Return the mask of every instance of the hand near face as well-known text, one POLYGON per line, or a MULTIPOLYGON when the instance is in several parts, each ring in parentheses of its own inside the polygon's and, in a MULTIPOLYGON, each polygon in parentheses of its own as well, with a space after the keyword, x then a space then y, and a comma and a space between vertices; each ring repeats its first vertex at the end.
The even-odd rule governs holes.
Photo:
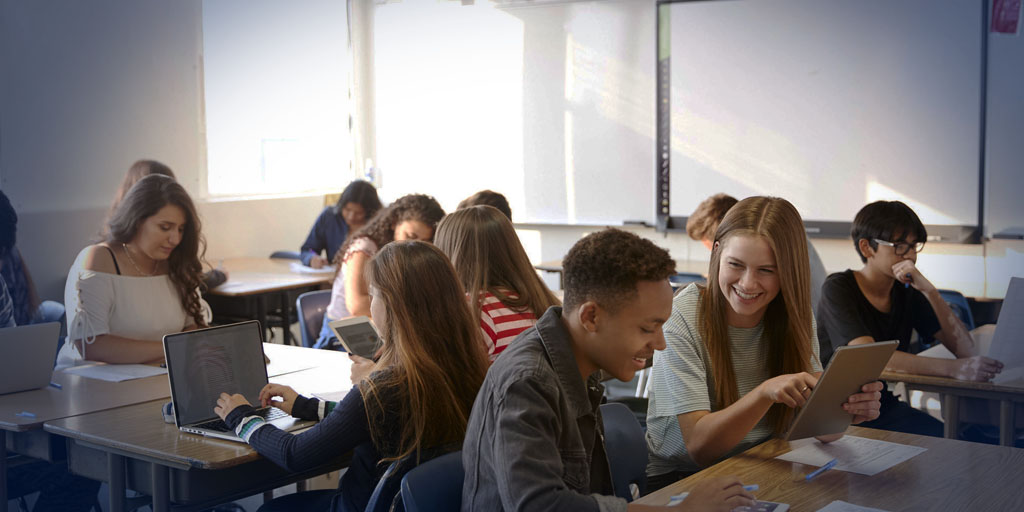
POLYGON ((214 408, 214 412, 223 420, 237 407, 243 405, 251 405, 243 395, 239 394, 230 395, 222 392, 217 401, 217 406, 214 408))
POLYGON ((879 418, 881 391, 884 387, 882 382, 876 381, 866 384, 860 388, 862 392, 851 395, 846 402, 842 406, 845 411, 854 415, 852 423, 857 424, 879 418))
POLYGON ((936 288, 923 275, 917 268, 913 260, 906 259, 900 261, 892 266, 892 270, 896 280, 903 284, 909 284, 916 289, 924 293, 929 293, 936 288))
POLYGON ((357 385, 368 376, 374 365, 374 361, 354 354, 349 354, 349 358, 352 363, 350 374, 352 384, 357 385))

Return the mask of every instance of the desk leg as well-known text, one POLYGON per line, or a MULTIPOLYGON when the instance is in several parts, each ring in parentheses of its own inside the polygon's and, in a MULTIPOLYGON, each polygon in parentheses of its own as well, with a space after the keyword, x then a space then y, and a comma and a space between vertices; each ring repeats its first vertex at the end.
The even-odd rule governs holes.
POLYGON ((281 293, 281 302, 283 338, 282 344, 286 345, 290 345, 292 344, 290 328, 290 312, 291 310, 288 292, 286 291, 281 293))
POLYGON ((169 511, 169 493, 170 477, 168 468, 162 465, 153 463, 152 466, 152 508, 153 512, 165 512, 169 511))
POLYGON ((7 477, 7 457, 6 442, 7 432, 3 430, 0 430, 0 504, 3 504, 4 510, 6 510, 8 500, 7 477))
POLYGON ((269 337, 267 334, 269 327, 267 323, 267 313, 266 298, 264 295, 260 295, 255 298, 257 307, 257 319, 259 322, 265 342, 269 341, 269 337))
POLYGON ((959 415, 959 396, 951 393, 942 394, 943 406, 943 416, 945 420, 944 425, 944 434, 945 438, 954 439, 958 439, 959 415))
POLYGON ((108 453, 108 470, 109 502, 111 512, 124 512, 125 508, 125 460, 123 456, 117 455, 112 453, 108 453))
POLYGON ((1016 433, 1015 424, 1015 403, 1010 400, 1002 400, 1000 406, 1000 444, 1003 446, 1014 446, 1016 433))

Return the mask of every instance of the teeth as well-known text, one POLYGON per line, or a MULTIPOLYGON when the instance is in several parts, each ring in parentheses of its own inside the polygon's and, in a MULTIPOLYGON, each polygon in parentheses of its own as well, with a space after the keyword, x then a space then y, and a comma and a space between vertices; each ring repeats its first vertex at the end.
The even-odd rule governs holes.
POLYGON ((642 358, 634 357, 633 359, 639 362, 645 363, 647 359, 646 358, 642 358))
POLYGON ((759 295, 758 293, 752 294, 746 294, 740 291, 734 287, 733 289, 737 295, 744 299, 749 300, 753 299, 759 295))

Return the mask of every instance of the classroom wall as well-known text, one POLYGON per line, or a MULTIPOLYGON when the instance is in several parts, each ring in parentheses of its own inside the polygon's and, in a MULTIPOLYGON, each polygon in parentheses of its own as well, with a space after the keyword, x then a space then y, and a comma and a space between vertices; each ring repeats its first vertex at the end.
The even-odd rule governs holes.
MULTIPOLYGON (((26 2, 3 0, 0 15, 0 187, 11 198, 20 215, 19 246, 29 263, 42 297, 61 300, 69 263, 97 230, 113 192, 131 162, 144 156, 164 161, 175 169, 186 188, 195 195, 205 160, 201 82, 201 1, 97 0, 90 2, 26 2)), ((209 246, 208 261, 237 256, 264 256, 277 249, 297 249, 323 203, 320 196, 198 202, 209 246)), ((1024 101, 1018 93, 1024 86, 1024 43, 1017 35, 993 45, 993 75, 989 83, 989 160, 987 170, 995 217, 1019 225, 1023 216, 994 197, 1018 200, 1022 191, 1020 162, 1024 161, 1024 101)), ((1024 275, 1024 241, 995 241, 979 246, 930 244, 919 262, 939 286, 961 289, 967 295, 1003 296, 1009 275, 1024 275)), ((581 236, 597 227, 538 225, 519 225, 524 242, 534 262, 558 259, 581 236)), ((707 259, 702 245, 678 234, 662 235, 649 228, 629 228, 669 249, 677 259, 707 259)), ((849 241, 814 241, 829 271, 859 265, 849 241)), ((634 152, 636 141, 629 137, 620 148, 615 140, 572 140, 575 154, 634 152)), ((614 30, 628 32, 632 24, 653 26, 653 2, 636 2, 639 16, 621 20, 614 30)), ((616 65, 653 73, 653 62, 615 52, 616 65)), ((653 125, 632 128, 648 140, 653 153, 653 125)), ((580 168, 581 178, 599 181, 584 168, 580 168)), ((546 143, 561 148, 566 142, 555 137, 546 143)), ((653 154, 637 166, 653 166, 653 154)), ((543 86, 531 80, 530 87, 543 86)))

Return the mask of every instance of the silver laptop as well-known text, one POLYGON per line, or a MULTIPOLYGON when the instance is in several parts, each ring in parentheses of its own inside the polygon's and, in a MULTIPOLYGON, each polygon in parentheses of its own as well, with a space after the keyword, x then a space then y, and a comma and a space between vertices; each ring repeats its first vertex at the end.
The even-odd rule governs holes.
POLYGON ((59 322, 46 323, 0 329, 0 363, 0 394, 4 394, 36 389, 47 386, 51 381, 61 326, 59 322))
POLYGON ((242 394, 270 424, 288 432, 314 425, 313 421, 295 419, 277 407, 260 408, 259 393, 268 382, 262 342, 262 330, 257 320, 168 335, 164 336, 163 342, 176 426, 183 431, 238 442, 243 442, 213 411, 220 393, 242 394))
POLYGON ((1015 387, 1024 387, 1024 339, 1024 286, 1024 278, 1018 277, 1012 277, 1009 284, 1008 289, 1001 307, 992 341, 987 355, 1004 363, 1004 369, 992 381, 996 384, 1015 387))

